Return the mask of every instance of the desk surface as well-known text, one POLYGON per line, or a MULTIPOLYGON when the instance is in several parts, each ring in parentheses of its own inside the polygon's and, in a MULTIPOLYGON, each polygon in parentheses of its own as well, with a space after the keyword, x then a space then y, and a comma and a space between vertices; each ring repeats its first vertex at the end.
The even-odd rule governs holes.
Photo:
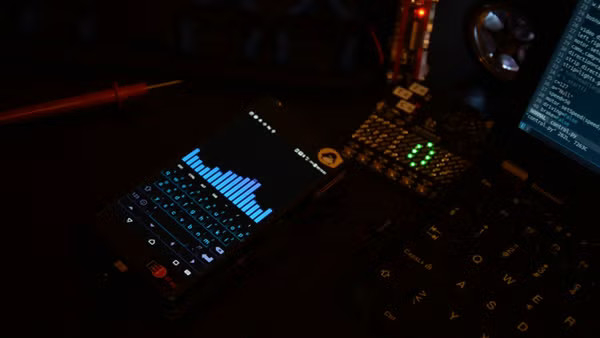
MULTIPOLYGON (((368 197, 385 188, 385 182, 375 178, 351 177, 322 200, 312 203, 286 228, 277 233, 278 241, 264 251, 272 258, 262 260, 249 278, 226 290, 218 302, 202 307, 180 322, 170 323, 162 319, 149 300, 129 277, 103 284, 101 260, 103 256, 95 246, 91 227, 96 213, 102 206, 144 176, 151 174, 153 149, 175 147, 178 143, 173 129, 184 128, 200 139, 207 136, 258 94, 239 89, 198 89, 190 85, 165 90, 129 103, 120 111, 107 107, 19 125, 3 126, 1 130, 3 191, 2 202, 4 214, 15 218, 5 230, 5 236, 12 239, 7 247, 19 286, 15 314, 25 322, 23 329, 46 332, 55 326, 63 336, 109 337, 187 337, 194 335, 217 337, 365 336, 344 294, 350 290, 351 283, 344 276, 353 265, 353 255, 367 228, 385 220, 391 210, 398 212, 398 200, 388 199, 384 201, 368 197), (36 325, 31 325, 30 318, 35 318, 36 325)), ((378 95, 374 92, 335 92, 280 92, 278 96, 288 103, 290 114, 282 118, 295 127, 292 131, 313 142, 328 144, 338 142, 368 114, 378 95)), ((29 87, 30 97, 23 94, 24 87, 15 86, 2 105, 34 103, 35 91, 58 96, 77 94, 83 87, 100 88, 97 84, 72 87, 50 83, 39 83, 29 87), (42 91, 50 85, 50 92, 42 91)), ((415 209, 408 201, 400 205, 408 210, 415 209)))
MULTIPOLYGON (((289 337, 333 336, 338 337, 368 337, 365 313, 349 300, 355 291, 352 276, 362 269, 356 255, 368 233, 391 217, 401 221, 401 231, 414 229, 425 202, 367 172, 355 171, 322 198, 307 205, 291 220, 271 234, 275 240, 268 242, 262 250, 262 256, 247 278, 224 290, 216 302, 201 305, 182 320, 171 322, 161 318, 160 312, 132 277, 125 275, 106 281, 101 274, 110 267, 91 230, 95 215, 107 203, 143 178, 160 169, 154 152, 176 148, 183 137, 202 142, 253 99, 266 93, 274 94, 288 104, 288 114, 278 117, 296 137, 308 143, 331 146, 338 144, 369 114, 381 91, 376 88, 362 92, 277 90, 249 91, 240 87, 205 88, 191 83, 184 86, 169 88, 128 103, 119 111, 110 106, 50 119, 0 127, 0 218, 4 267, 9 313, 16 318, 21 333, 33 331, 37 334, 71 337, 289 337)), ((108 86, 110 82, 70 85, 42 81, 31 84, 18 84, 3 91, 0 109, 71 95, 108 86)), ((595 200, 590 198, 583 209, 593 214, 595 200)))

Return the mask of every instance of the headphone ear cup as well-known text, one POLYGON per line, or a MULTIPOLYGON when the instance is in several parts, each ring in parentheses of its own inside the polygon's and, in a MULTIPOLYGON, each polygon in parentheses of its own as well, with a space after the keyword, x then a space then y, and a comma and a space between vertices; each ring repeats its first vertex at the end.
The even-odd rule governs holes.
POLYGON ((574 0, 507 0, 503 1, 477 0, 439 1, 431 39, 429 80, 431 88, 447 98, 439 100, 447 107, 450 99, 455 106, 457 100, 474 108, 487 115, 504 114, 518 110, 514 99, 528 94, 530 90, 522 90, 535 85, 534 81, 541 72, 569 18, 570 10, 573 6, 574 0))
POLYGON ((470 16, 467 26, 467 39, 474 55, 488 72, 496 79, 506 81, 514 80, 521 69, 521 65, 525 62, 529 50, 537 35, 533 29, 532 24, 522 12, 511 6, 500 4, 482 6, 470 16))

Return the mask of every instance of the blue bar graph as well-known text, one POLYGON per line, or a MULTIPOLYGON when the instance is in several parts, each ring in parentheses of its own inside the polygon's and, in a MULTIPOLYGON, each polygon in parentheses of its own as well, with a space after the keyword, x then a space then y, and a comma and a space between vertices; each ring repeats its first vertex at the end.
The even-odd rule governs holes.
POLYGON ((246 183, 250 181, 250 178, 246 178, 240 182, 236 185, 228 192, 225 195, 225 197, 230 198, 228 199, 233 200, 232 195, 242 188, 246 183))
POLYGON ((182 160, 185 162, 189 164, 188 161, 191 158, 200 152, 200 149, 196 149, 194 150, 183 158, 182 160))
POLYGON ((232 173, 233 172, 229 171, 222 176, 218 179, 213 182, 212 183, 213 186, 217 186, 219 184, 224 180, 229 177, 232 173))
POLYGON ((260 214, 262 214, 263 210, 262 211, 259 207, 255 212, 249 215, 249 218, 250 216, 253 220, 260 214))
POLYGON ((250 181, 248 178, 248 181, 244 183, 244 185, 233 194, 230 198, 231 201, 233 201, 233 203, 237 205, 238 202, 237 198, 252 185, 256 182, 253 180, 250 181))
POLYGON ((233 180, 236 178, 237 178, 237 176, 236 174, 232 174, 229 178, 223 181, 223 182, 216 186, 216 189, 220 191, 221 191, 221 189, 227 185, 233 180))
POLYGON ((262 213, 262 214, 253 220, 257 223, 258 223, 267 216, 272 213, 272 209, 268 209, 262 213))
POLYGON ((206 180, 210 183, 214 182, 217 179, 223 175, 223 173, 219 172, 218 172, 212 176, 208 179, 206 180))
POLYGON ((203 170, 198 173, 202 176, 204 176, 209 170, 210 172, 210 168, 209 167, 205 167, 204 170, 203 170))
POLYGON ((188 163, 189 166, 192 167, 196 164, 196 162, 200 160, 198 156, 195 156, 193 157, 185 163, 188 163))
MULTIPOLYGON (((251 187, 242 194, 242 195, 238 197, 238 200, 242 200, 245 198, 260 187, 261 185, 261 184, 255 181, 252 182, 255 182, 254 185, 250 186, 251 187)), ((239 201, 235 200, 233 204, 237 204, 239 201)))
POLYGON ((194 169, 198 167, 203 163, 201 162, 203 161, 199 160, 197 161, 192 165, 189 166, 193 169, 194 169))
POLYGON ((245 205, 255 198, 255 194, 254 196, 253 194, 246 197, 246 198, 237 204, 238 208, 242 209, 245 205))
POLYGON ((244 213, 248 214, 247 211, 256 204, 256 200, 253 200, 241 209, 244 213))
POLYGON ((202 176, 204 177, 204 178, 208 180, 211 176, 217 173, 219 169, 220 168, 216 167, 214 168, 206 174, 202 176))
POLYGON ((259 210, 259 205, 257 204, 256 203, 253 207, 248 210, 246 214, 249 215, 253 214, 258 208, 259 210))
POLYGON ((256 179, 240 176, 230 170, 225 172, 220 171, 220 167, 209 167, 199 158, 200 149, 195 149, 181 159, 185 163, 211 185, 220 193, 255 222, 258 223, 273 212, 269 209, 263 210, 257 201, 254 192, 262 186, 256 179))
POLYGON ((237 178, 223 188, 223 189, 219 191, 224 194, 226 193, 236 185, 244 178, 240 177, 237 177, 237 178))

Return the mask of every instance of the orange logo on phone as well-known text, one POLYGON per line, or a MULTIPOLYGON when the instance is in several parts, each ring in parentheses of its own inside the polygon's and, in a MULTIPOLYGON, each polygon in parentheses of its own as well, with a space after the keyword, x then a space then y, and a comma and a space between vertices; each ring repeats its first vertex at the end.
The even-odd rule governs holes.
POLYGON ((343 161, 342 157, 335 149, 329 148, 324 148, 319 151, 318 156, 318 160, 324 165, 331 168, 336 168, 343 163, 343 161))

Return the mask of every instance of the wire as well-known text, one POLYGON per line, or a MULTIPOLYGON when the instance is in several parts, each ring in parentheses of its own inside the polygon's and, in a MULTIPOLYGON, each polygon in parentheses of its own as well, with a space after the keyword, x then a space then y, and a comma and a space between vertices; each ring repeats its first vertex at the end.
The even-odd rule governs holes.
POLYGON ((385 61, 385 57, 383 51, 382 46, 376 34, 374 29, 370 26, 369 31, 371 36, 374 42, 378 55, 379 59, 379 63, 380 65, 384 65, 385 61))
POLYGON ((404 35, 406 31, 406 27, 408 23, 409 10, 410 4, 410 0, 405 0, 403 1, 399 1, 399 9, 401 13, 400 27, 397 38, 396 52, 396 59, 394 62, 392 81, 396 83, 400 69, 401 55, 404 48, 404 35))
POLYGON ((19 120, 36 117, 54 115, 70 111, 112 103, 116 103, 120 105, 126 99, 147 94, 149 90, 178 84, 184 81, 179 80, 151 85, 150 86, 145 83, 140 83, 124 86, 120 86, 115 82, 112 89, 107 89, 76 96, 19 108, 8 111, 0 112, 0 124, 13 122, 19 120))
POLYGON ((174 81, 173 81, 162 83, 147 86, 147 90, 154 89, 169 86, 179 84, 183 82, 183 80, 176 80, 174 81))

